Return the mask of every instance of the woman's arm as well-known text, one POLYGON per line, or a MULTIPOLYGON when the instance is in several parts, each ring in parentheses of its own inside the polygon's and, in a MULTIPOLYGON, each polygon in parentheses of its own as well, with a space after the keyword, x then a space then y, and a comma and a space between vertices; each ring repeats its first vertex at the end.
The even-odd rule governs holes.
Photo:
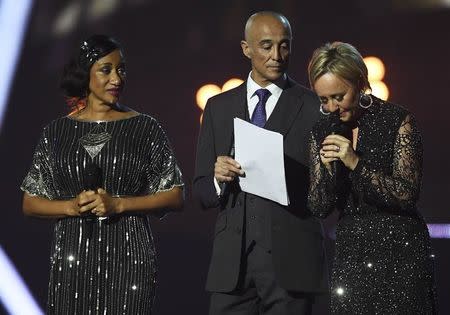
POLYGON ((77 208, 77 203, 75 198, 68 200, 50 200, 44 197, 30 195, 26 191, 23 196, 23 202, 22 206, 24 215, 45 218, 61 218, 71 216, 79 216, 80 214, 77 208))
POLYGON ((183 191, 181 187, 173 187, 171 190, 158 192, 154 194, 145 196, 132 197, 114 198, 117 202, 116 213, 139 212, 145 212, 151 214, 151 213, 161 209, 180 210, 182 207, 184 202, 183 195, 183 191))
POLYGON ((386 174, 366 164, 364 160, 360 160, 351 175, 354 187, 361 193, 365 195, 366 199, 377 205, 385 207, 394 207, 402 209, 408 209, 414 206, 419 196, 422 174, 422 159, 423 151, 421 138, 412 115, 408 115, 401 124, 394 145, 394 155, 392 169, 392 174, 386 174))
POLYGON ((317 140, 312 132, 310 142, 310 184, 308 196, 308 208, 312 213, 315 216, 323 218, 327 217, 335 208, 337 199, 336 194, 336 189, 332 185, 332 177, 323 163, 321 162, 320 149, 321 144, 317 140))
POLYGON ((85 213, 92 213, 98 216, 105 216, 126 213, 160 213, 160 211, 165 209, 178 210, 182 208, 183 204, 183 190, 179 187, 173 187, 171 190, 158 192, 151 195, 131 197, 113 197, 104 190, 100 188, 96 194, 94 191, 86 191, 81 193, 75 198, 68 200, 50 200, 46 198, 37 196, 33 196, 24 192, 23 203, 23 211, 25 215, 44 218, 61 218, 66 217, 81 216, 85 213))

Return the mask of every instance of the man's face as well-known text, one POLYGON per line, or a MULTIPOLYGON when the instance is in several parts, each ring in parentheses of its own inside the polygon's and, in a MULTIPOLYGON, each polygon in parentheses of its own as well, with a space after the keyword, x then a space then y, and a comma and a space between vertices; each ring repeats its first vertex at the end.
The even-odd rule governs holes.
POLYGON ((287 69, 291 50, 291 35, 289 29, 279 20, 270 16, 261 16, 252 23, 248 30, 246 40, 241 42, 241 46, 243 50, 244 55, 248 57, 251 61, 252 67, 252 79, 261 86, 264 87, 279 79, 283 75, 287 69))

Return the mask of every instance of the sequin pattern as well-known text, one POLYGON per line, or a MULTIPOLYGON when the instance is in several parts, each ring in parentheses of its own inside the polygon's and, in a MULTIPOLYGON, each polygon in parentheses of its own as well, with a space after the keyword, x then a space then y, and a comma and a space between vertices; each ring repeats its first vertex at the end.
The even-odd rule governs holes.
MULTIPOLYGON (((66 218, 57 220, 54 231, 54 238, 50 260, 51 264, 47 314, 150 314, 155 294, 155 280, 156 266, 154 245, 148 217, 144 215, 122 215, 108 218, 103 220, 87 218, 66 218)), ((65 116, 49 124, 44 130, 35 152, 31 168, 20 188, 26 192, 53 200, 74 198, 84 187, 83 171, 87 163, 93 162, 102 168, 103 176, 103 187, 111 194, 117 196, 133 196, 151 194, 183 185, 181 173, 164 132, 156 120, 149 116, 141 114, 131 118, 107 122, 81 122, 65 116), (93 159, 78 140, 99 126, 112 136, 93 159)))
POLYGON ((436 307, 434 276, 434 258, 426 225, 416 206, 420 189, 422 173, 422 141, 413 116, 402 107, 374 98, 374 103, 360 118, 358 124, 359 129, 356 152, 361 159, 354 171, 347 173, 338 188, 333 187, 331 176, 320 161, 319 151, 321 141, 329 132, 331 123, 329 118, 324 118, 313 128, 310 146, 311 158, 311 183, 308 200, 309 208, 316 216, 325 217, 336 208, 341 215, 336 232, 336 252, 333 265, 331 293, 331 309, 333 314, 437 314, 436 307))

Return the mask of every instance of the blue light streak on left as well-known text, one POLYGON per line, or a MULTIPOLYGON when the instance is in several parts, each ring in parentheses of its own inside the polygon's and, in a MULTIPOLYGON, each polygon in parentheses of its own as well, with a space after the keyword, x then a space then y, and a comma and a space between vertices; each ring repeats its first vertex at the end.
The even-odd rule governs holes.
MULTIPOLYGON (((28 18, 32 8, 33 0, 0 0, 0 41, 1 45, 0 54, 0 133, 6 109, 10 89, 19 57, 22 45, 24 33, 28 22, 28 18)), ((33 298, 26 285, 10 260, 0 245, 0 301, 3 305, 5 310, 12 315, 43 315, 43 312, 33 298)))

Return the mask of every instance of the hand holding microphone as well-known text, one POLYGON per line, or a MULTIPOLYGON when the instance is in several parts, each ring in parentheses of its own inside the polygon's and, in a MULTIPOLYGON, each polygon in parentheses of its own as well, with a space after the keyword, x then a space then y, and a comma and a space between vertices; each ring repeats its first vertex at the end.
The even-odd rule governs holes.
POLYGON ((339 167, 340 162, 352 171, 355 168, 359 160, 359 158, 353 149, 351 140, 344 136, 348 133, 345 127, 341 122, 339 118, 339 111, 337 110, 330 114, 331 123, 330 126, 330 134, 323 140, 320 152, 320 157, 322 162, 333 175, 334 176, 338 177, 340 172, 339 167))
POLYGON ((102 184, 102 171, 96 164, 92 163, 88 163, 83 171, 83 180, 84 184, 83 188, 84 190, 77 196, 76 201, 79 208, 79 212, 81 216, 86 217, 96 217, 97 195, 97 190, 102 184))

